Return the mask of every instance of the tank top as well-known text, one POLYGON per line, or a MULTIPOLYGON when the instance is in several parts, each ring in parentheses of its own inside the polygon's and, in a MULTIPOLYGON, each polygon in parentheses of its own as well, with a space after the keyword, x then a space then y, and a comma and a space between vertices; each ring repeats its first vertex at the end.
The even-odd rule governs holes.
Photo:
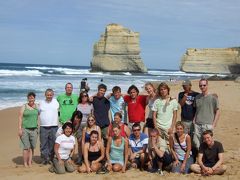
POLYGON ((155 98, 153 99, 149 99, 148 101, 148 105, 147 105, 149 109, 148 118, 153 119, 153 113, 152 109, 154 102, 156 99, 155 98))
POLYGON ((37 122, 38 120, 38 109, 36 108, 32 109, 28 109, 27 106, 27 104, 25 104, 25 108, 23 114, 23 118, 22 127, 27 129, 36 128, 37 128, 38 124, 37 122))
MULTIPOLYGON (((121 122, 120 129, 121 127, 120 135, 125 138, 126 136, 125 130, 124 129, 125 125, 122 123, 121 122)), ((113 137, 114 135, 112 127, 112 124, 109 125, 110 132, 110 136, 113 137)))
POLYGON ((95 129, 93 129, 89 132, 87 131, 88 127, 86 130, 85 135, 85 143, 88 142, 90 142, 90 134, 92 130, 95 130, 98 131, 98 126, 96 126, 95 129))
MULTIPOLYGON (((99 147, 99 150, 95 152, 91 151, 88 150, 88 160, 91 162, 97 160, 101 155, 101 151, 99 147)), ((90 142, 89 144, 89 150, 90 148, 90 142)))
POLYGON ((174 138, 174 148, 179 160, 183 161, 186 153, 183 149, 187 150, 187 145, 186 140, 187 134, 185 134, 184 141, 181 143, 180 143, 182 147, 182 149, 180 146, 175 137, 174 138))
POLYGON ((114 140, 112 139, 111 147, 110 158, 110 159, 112 163, 116 163, 118 162, 122 164, 123 164, 124 160, 124 156, 123 154, 124 150, 124 146, 125 142, 123 137, 121 138, 122 140, 122 142, 120 146, 119 147, 114 144, 114 140))

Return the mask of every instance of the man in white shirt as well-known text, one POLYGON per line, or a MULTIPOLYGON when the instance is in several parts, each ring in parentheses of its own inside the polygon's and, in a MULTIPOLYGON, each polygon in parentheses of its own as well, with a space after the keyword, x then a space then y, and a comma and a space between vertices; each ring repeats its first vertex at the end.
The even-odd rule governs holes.
POLYGON ((40 122, 40 148, 41 156, 43 160, 42 164, 46 165, 47 163, 48 165, 49 161, 53 159, 54 153, 54 145, 56 137, 56 133, 58 128, 58 114, 59 104, 56 99, 53 98, 54 94, 53 90, 52 89, 48 89, 45 91, 45 95, 46 99, 41 101, 40 102, 39 106, 40 122))

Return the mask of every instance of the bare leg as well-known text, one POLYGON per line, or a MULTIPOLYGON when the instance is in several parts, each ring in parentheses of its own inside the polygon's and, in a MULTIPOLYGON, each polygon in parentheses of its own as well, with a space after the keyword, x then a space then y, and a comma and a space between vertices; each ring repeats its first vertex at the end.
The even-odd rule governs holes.
POLYGON ((29 150, 28 149, 24 149, 23 152, 23 157, 24 165, 25 167, 29 167, 28 164, 29 154, 29 150))
POLYGON ((30 168, 32 165, 32 159, 34 151, 33 149, 29 149, 28 152, 28 164, 30 168))

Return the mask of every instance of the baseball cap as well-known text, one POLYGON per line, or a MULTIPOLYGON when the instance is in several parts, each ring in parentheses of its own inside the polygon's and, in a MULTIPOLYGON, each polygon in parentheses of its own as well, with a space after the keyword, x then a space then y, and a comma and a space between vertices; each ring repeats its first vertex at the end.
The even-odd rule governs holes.
POLYGON ((184 80, 182 83, 183 87, 185 84, 187 86, 188 85, 192 85, 190 80, 186 79, 188 80, 184 80))

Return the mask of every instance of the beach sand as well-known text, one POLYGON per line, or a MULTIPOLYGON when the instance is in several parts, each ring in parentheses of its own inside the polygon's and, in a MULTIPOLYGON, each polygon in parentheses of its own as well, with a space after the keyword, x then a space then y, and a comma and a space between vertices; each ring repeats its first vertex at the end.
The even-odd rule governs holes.
MULTIPOLYGON (((145 172, 141 172, 138 170, 130 170, 125 173, 112 173, 103 175, 89 174, 81 174, 76 171, 73 173, 69 173, 62 175, 58 175, 48 172, 48 166, 40 166, 39 141, 36 149, 32 168, 24 168, 22 164, 22 151, 19 146, 19 139, 17 135, 17 127, 19 107, 2 110, 0 111, 1 125, 0 138, 1 136, 0 157, 0 179, 35 179, 40 180, 55 179, 59 180, 64 179, 75 179, 79 178, 83 179, 120 179, 139 179, 139 180, 148 178, 153 180, 158 179, 160 175, 156 174, 152 174, 145 172)), ((228 168, 227 172, 223 175, 210 177, 207 179, 240 179, 240 136, 240 121, 239 123, 240 110, 239 106, 240 100, 240 84, 232 81, 209 81, 209 91, 218 95, 220 104, 220 118, 214 133, 215 139, 223 143, 225 152, 224 155, 224 161, 228 168)), ((186 175, 181 175, 165 172, 165 175, 160 178, 162 179, 204 179, 206 178, 194 174, 186 175)), ((181 86, 181 82, 172 82, 170 85, 171 88, 170 95, 177 97, 178 92, 182 90, 181 86)), ((199 91, 198 85, 198 81, 194 81, 192 89, 198 91, 199 91)), ((178 112, 178 120, 180 120, 179 116, 178 112)))

